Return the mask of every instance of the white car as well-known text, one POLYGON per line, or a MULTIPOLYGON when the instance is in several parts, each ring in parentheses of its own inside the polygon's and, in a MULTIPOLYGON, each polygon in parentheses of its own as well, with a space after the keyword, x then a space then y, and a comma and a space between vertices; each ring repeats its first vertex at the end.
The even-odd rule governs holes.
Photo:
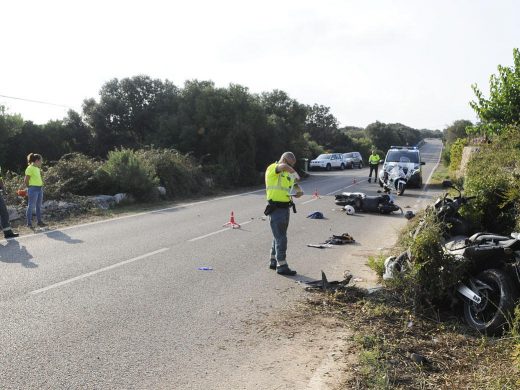
POLYGON ((319 155, 316 159, 310 161, 309 169, 313 170, 314 169, 324 169, 329 171, 334 168, 341 169, 341 170, 345 169, 346 165, 344 160, 342 154, 338 153, 334 153, 330 154, 323 154, 319 155))

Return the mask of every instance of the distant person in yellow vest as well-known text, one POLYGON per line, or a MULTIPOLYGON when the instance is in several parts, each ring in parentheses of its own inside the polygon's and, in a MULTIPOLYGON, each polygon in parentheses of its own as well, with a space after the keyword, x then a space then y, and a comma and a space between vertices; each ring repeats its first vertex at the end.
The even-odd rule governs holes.
POLYGON ((279 161, 275 162, 268 166, 265 173, 266 193, 268 204, 264 213, 269 216, 273 239, 271 248, 269 268, 275 270, 281 275, 295 275, 296 271, 289 268, 286 260, 287 240, 287 231, 289 223, 290 210, 291 206, 296 213, 294 204, 292 200, 292 196, 298 198, 302 196, 303 192, 296 182, 301 179, 295 170, 296 158, 292 152, 284 152, 279 161))
POLYGON ((41 168, 43 161, 41 154, 30 153, 27 157, 28 166, 25 172, 24 183, 28 190, 27 192, 28 196, 28 205, 26 214, 27 226, 32 229, 33 228, 32 219, 34 208, 36 208, 37 225, 41 227, 47 226, 42 219, 41 212, 41 208, 43 200, 43 183, 41 171, 41 168))
POLYGON ((373 172, 375 173, 374 178, 374 182, 377 183, 378 181, 378 166, 380 162, 380 158, 378 154, 377 155, 376 150, 372 150, 372 152, 369 158, 369 164, 370 170, 369 175, 368 182, 371 183, 371 177, 373 172))
POLYGON ((19 236, 19 234, 12 231, 10 224, 9 218, 9 214, 3 197, 4 184, 3 179, 1 173, 1 167, 0 169, 0 226, 2 229, 5 238, 14 238, 19 236))

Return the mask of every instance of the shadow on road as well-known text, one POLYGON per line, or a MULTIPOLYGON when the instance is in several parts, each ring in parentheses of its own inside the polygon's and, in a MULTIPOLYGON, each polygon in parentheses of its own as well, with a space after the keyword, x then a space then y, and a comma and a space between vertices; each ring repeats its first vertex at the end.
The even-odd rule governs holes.
POLYGON ((69 244, 76 244, 84 242, 84 241, 79 239, 75 239, 64 233, 60 231, 51 231, 53 232, 44 233, 47 237, 58 241, 62 241, 69 244))
POLYGON ((18 241, 14 240, 9 240, 6 245, 0 246, 0 261, 6 263, 20 263, 23 267, 28 268, 37 268, 38 266, 36 263, 32 262, 33 256, 27 251, 26 247, 21 245, 18 241))

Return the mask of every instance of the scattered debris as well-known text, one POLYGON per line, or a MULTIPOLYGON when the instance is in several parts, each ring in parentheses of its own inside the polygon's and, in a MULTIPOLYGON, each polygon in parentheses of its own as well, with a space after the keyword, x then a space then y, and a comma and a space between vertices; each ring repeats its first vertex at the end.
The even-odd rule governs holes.
POLYGON ((355 240, 351 235, 347 233, 344 233, 340 235, 334 235, 328 239, 324 244, 341 245, 348 244, 356 242, 355 241, 355 240))
POLYGON ((307 216, 307 218, 314 219, 324 219, 324 217, 323 213, 318 211, 315 211, 313 212, 307 216))
POLYGON ((322 270, 321 273, 322 277, 321 280, 301 282, 307 286, 305 289, 308 291, 314 291, 318 290, 329 291, 340 290, 346 288, 352 277, 351 273, 347 275, 343 281, 328 281, 325 274, 322 270))
POLYGON ((415 213, 413 211, 409 210, 405 212, 404 216, 409 220, 415 217, 415 213))
POLYGON ((361 278, 355 278, 351 280, 354 282, 363 282, 363 279, 361 278))
POLYGON ((308 247, 310 247, 322 249, 329 248, 333 247, 333 245, 329 244, 307 244, 308 247))

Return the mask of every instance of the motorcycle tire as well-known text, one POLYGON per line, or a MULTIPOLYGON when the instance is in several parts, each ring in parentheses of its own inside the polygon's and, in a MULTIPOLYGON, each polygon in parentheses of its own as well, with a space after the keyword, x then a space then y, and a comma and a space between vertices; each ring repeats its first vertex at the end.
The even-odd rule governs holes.
POLYGON ((404 194, 405 190, 405 185, 403 184, 398 184, 397 189, 397 195, 399 196, 404 194))
POLYGON ((480 304, 470 301, 464 300, 464 317, 467 324, 478 331, 487 335, 501 335, 508 326, 518 298, 518 292, 510 277, 502 270, 498 269, 487 269, 478 274, 476 279, 490 286, 492 290, 482 289, 478 292, 482 299, 480 304))

